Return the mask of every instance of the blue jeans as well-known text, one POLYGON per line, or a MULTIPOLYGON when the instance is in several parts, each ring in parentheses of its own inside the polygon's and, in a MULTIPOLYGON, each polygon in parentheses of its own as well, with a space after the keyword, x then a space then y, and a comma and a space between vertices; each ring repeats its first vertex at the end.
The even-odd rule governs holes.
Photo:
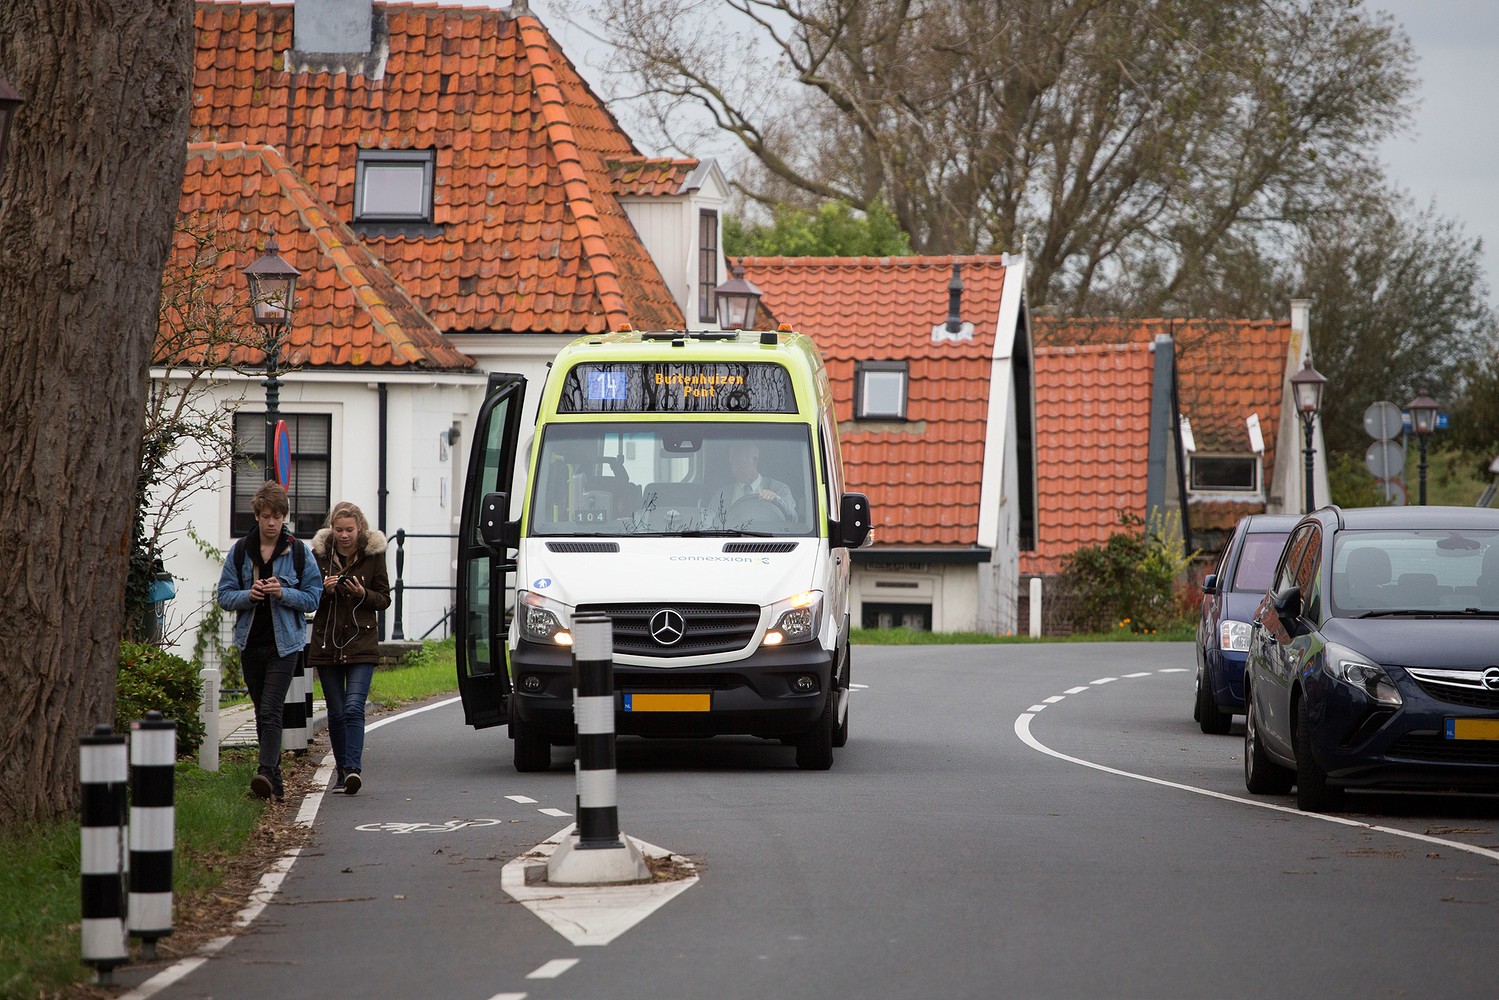
POLYGON ((301 651, 280 657, 274 645, 248 647, 242 651, 241 662, 242 673, 254 706, 258 743, 258 763, 260 774, 279 774, 282 748, 283 711, 287 695, 301 651))
POLYGON ((347 771, 361 771, 365 732, 365 707, 375 667, 374 663, 344 665, 318 665, 317 670, 323 689, 327 710, 330 741, 337 766, 347 771))

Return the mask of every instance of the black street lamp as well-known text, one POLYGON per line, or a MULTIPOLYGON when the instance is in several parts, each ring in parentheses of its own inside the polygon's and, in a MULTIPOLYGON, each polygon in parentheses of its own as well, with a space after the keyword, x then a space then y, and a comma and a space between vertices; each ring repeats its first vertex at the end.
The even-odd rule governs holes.
POLYGON ((1305 438, 1304 452, 1305 460, 1305 491, 1304 502, 1305 512, 1310 513, 1314 508, 1314 424, 1320 409, 1322 393, 1327 379, 1313 367, 1311 360, 1308 356, 1304 361, 1303 368, 1289 379, 1293 390, 1297 409, 1303 423, 1305 438))
POLYGON ((1419 503, 1423 506, 1427 504, 1427 439, 1436 428, 1440 404, 1421 389, 1416 397, 1407 404, 1413 430, 1418 439, 1419 453, 1418 473, 1419 477, 1419 503))
POLYGON ((717 317, 721 329, 753 330, 762 293, 759 289, 745 278, 745 267, 736 263, 732 269, 732 278, 714 288, 717 317))
POLYGON ((4 78, 0 78, 0 173, 3 173, 6 156, 7 143, 16 112, 24 102, 20 95, 4 78))
POLYGON ((290 326, 295 303, 295 289, 300 273, 278 255, 279 246, 273 235, 267 243, 264 254, 242 270, 247 280, 255 324, 264 329, 264 343, 266 378, 263 383, 266 392, 265 465, 267 481, 274 477, 273 451, 275 427, 279 419, 279 378, 277 372, 282 345, 290 326))

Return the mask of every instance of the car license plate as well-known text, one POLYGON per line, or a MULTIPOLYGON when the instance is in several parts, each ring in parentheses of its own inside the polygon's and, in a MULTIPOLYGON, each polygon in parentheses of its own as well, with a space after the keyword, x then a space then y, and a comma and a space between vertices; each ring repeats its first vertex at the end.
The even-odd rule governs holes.
POLYGON ((1460 740, 1499 740, 1499 719, 1463 719, 1447 718, 1445 722, 1445 735, 1447 739, 1460 740))
POLYGON ((624 693, 622 698, 624 712, 707 712, 711 710, 711 693, 624 693))

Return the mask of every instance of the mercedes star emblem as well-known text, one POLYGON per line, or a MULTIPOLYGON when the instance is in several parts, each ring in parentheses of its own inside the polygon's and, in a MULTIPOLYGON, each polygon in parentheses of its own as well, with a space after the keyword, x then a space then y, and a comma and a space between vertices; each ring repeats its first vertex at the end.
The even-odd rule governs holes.
POLYGON ((685 633, 685 621, 681 613, 672 609, 662 609, 653 615, 649 623, 650 634, 657 643, 664 646, 670 646, 681 640, 685 633))

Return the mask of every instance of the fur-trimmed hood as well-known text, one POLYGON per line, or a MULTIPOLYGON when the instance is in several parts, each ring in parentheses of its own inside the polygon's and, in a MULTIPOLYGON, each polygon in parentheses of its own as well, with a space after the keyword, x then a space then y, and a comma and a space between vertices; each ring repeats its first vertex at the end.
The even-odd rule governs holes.
MULTIPOLYGON (((310 544, 315 556, 321 559, 327 557, 334 547, 334 536, 331 528, 323 527, 316 532, 310 544)), ((386 551, 388 543, 383 533, 374 529, 369 530, 363 554, 365 556, 371 556, 382 555, 386 551)))

